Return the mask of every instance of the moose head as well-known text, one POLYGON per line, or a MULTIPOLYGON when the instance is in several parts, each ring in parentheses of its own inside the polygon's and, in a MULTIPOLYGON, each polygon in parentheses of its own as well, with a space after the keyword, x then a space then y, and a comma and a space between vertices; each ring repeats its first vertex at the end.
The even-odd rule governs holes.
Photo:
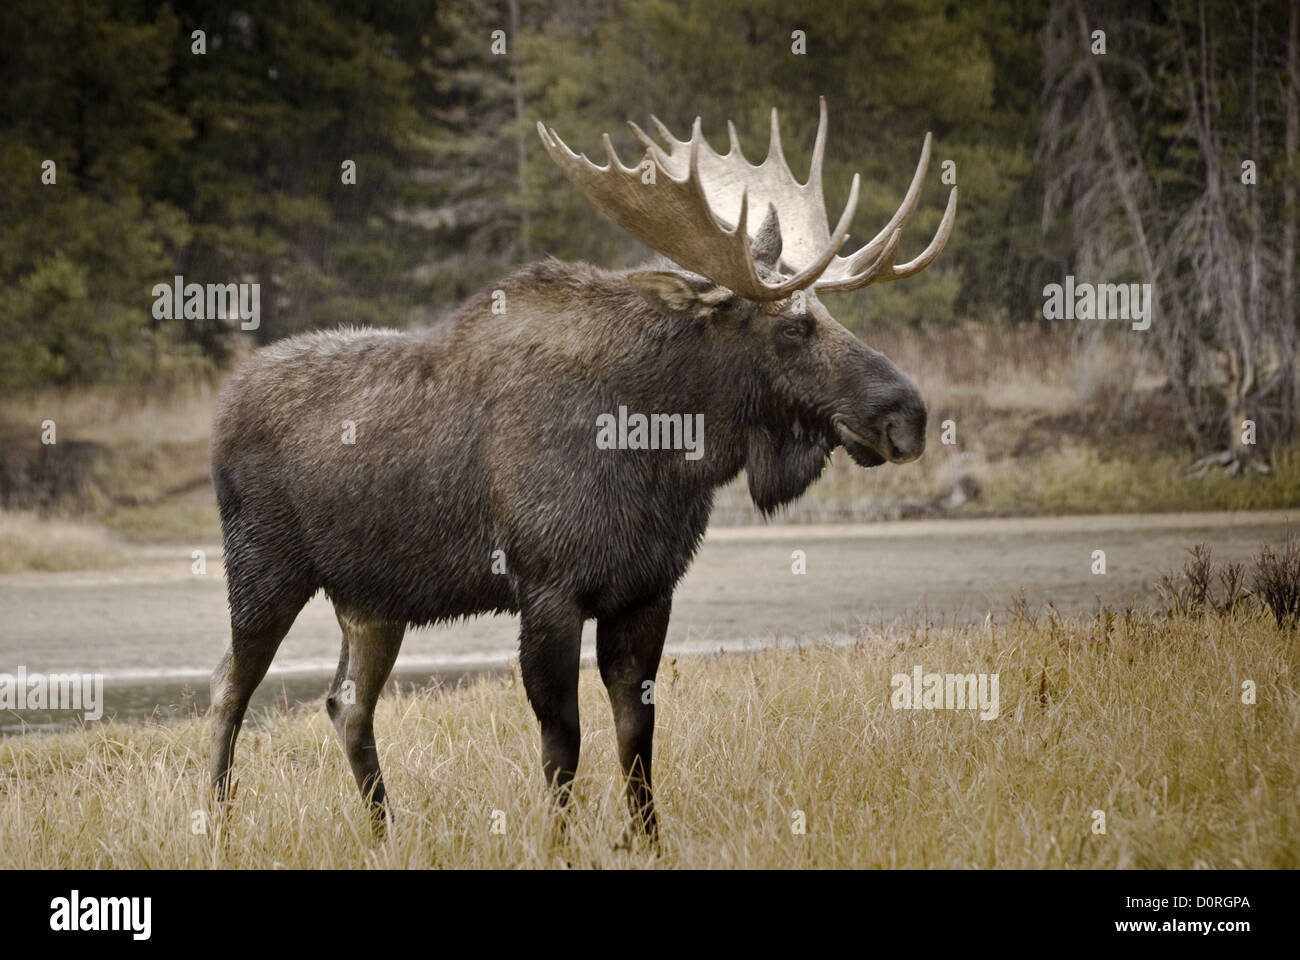
POLYGON ((554 131, 538 123, 538 133, 549 155, 601 212, 677 266, 629 273, 628 280, 651 303, 665 312, 710 318, 748 338, 756 374, 763 381, 764 406, 780 405, 794 427, 793 436, 776 435, 769 429, 752 432, 746 461, 754 500, 764 511, 794 499, 819 472, 829 451, 839 444, 863 467, 912 461, 923 453, 927 410, 913 381, 880 353, 869 348, 830 315, 817 294, 849 291, 914 275, 935 261, 952 233, 958 192, 953 186, 940 226, 926 250, 906 264, 895 263, 903 228, 917 207, 930 156, 931 138, 927 133, 913 179, 898 210, 876 236, 849 256, 841 256, 858 200, 860 177, 854 174, 846 204, 832 232, 827 218, 822 179, 828 113, 823 97, 809 176, 802 185, 793 176, 782 149, 777 110, 772 110, 769 150, 762 164, 752 165, 744 156, 733 124, 729 122, 730 148, 724 156, 710 147, 696 118, 689 140, 678 140, 658 118, 651 118, 662 144, 633 122, 628 124, 647 152, 636 167, 622 164, 607 133, 602 140, 609 163, 602 167, 569 149, 554 131))

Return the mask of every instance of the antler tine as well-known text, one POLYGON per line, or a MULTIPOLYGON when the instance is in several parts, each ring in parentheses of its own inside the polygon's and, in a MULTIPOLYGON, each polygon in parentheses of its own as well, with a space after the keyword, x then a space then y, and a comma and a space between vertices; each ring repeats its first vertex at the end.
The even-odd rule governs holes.
POLYGON ((929 266, 939 255, 951 234, 955 218, 957 187, 952 188, 941 224, 930 244, 919 256, 901 266, 894 267, 892 256, 886 265, 882 249, 892 245, 896 247, 901 228, 910 220, 918 204, 931 152, 932 136, 927 132, 915 173, 903 200, 893 217, 875 237, 847 259, 842 260, 838 277, 817 282, 815 289, 822 292, 845 292, 855 290, 874 282, 886 282, 911 276, 929 266))
POLYGON ((639 142, 644 145, 659 167, 666 170, 669 165, 669 156, 663 150, 661 146, 633 121, 627 121, 628 125, 639 142))
POLYGON ((855 212, 859 196, 860 178, 858 174, 854 174, 850 190, 850 195, 834 232, 820 257, 780 286, 782 298, 795 290, 806 288, 813 284, 836 258, 837 254, 849 237, 848 230, 855 212))
POLYGON ((661 149, 657 143, 637 124, 633 121, 629 120, 627 123, 636 138, 648 149, 661 149))
POLYGON ((598 169, 584 154, 580 155, 571 150, 558 136, 552 127, 549 132, 539 120, 537 124, 538 132, 548 152, 561 168, 567 172, 567 168, 573 165, 584 165, 593 169, 598 169))
POLYGON ((536 126, 539 136, 549 153, 552 148, 549 140, 547 131, 544 125, 541 121, 537 121, 536 126))
POLYGON ((655 128, 658 135, 670 145, 678 142, 668 129, 657 116, 651 114, 650 119, 652 124, 655 128))
POLYGON ((886 243, 878 258, 861 274, 841 281, 818 285, 817 290, 824 292, 833 292, 856 289, 876 281, 883 272, 888 273, 893 267, 902 234, 901 230, 895 230, 886 243))
MULTIPOLYGON (((950 191, 949 199, 939 227, 927 248, 915 258, 900 266, 893 266, 901 235, 901 229, 897 229, 892 233, 879 257, 862 273, 837 280, 819 282, 815 288, 820 292, 846 292, 859 289, 875 282, 888 282, 913 276, 928 267, 941 253, 953 230, 957 203, 957 187, 950 191)), ((857 253, 853 259, 857 261, 857 253)))
POLYGON ((607 133, 602 136, 602 142, 611 168, 626 171, 634 169, 626 167, 623 165, 616 152, 609 135, 607 133))
POLYGON ((767 157, 764 162, 775 162, 788 169, 788 165, 785 159, 780 137, 778 114, 777 107, 771 109, 769 147, 767 157))
POLYGON ((894 231, 900 229, 909 220, 918 204, 929 162, 932 138, 928 131, 924 139, 919 161, 912 180, 901 204, 889 221, 878 234, 854 255, 850 269, 855 272, 871 260, 876 257, 880 249, 894 231))
MULTIPOLYGON (((700 152, 704 141, 701 118, 697 116, 693 122, 690 141, 690 150, 687 182, 691 189, 695 200, 722 233, 743 236, 747 213, 748 197, 748 189, 742 189, 740 213, 736 226, 730 229, 720 222, 710 207, 707 196, 704 191, 699 169, 700 152)), ((750 272, 754 273, 746 246, 745 257, 750 272)))
POLYGON ((954 227, 958 193, 956 186, 951 189, 946 209, 939 227, 931 242, 923 252, 912 260, 902 265, 892 268, 884 280, 889 281, 907 278, 928 267, 939 255, 945 247, 954 227))
POLYGON ((818 197, 822 197, 822 171, 828 119, 825 97, 820 97, 819 102, 819 121, 812 154, 808 179, 805 185, 811 187, 815 190, 818 197))

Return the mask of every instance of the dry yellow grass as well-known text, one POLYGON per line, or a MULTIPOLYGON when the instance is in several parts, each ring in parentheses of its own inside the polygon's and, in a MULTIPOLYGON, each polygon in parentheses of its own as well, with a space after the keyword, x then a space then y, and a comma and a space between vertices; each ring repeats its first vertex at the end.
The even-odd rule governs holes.
POLYGON ((120 389, 102 388, 72 391, 48 391, 6 397, 0 409, 0 433, 39 432, 43 420, 55 421, 59 443, 88 442, 103 446, 105 454, 93 465, 89 495, 79 503, 60 503, 60 513, 41 515, 50 520, 43 564, 24 567, 12 558, 5 571, 29 569, 73 569, 105 565, 69 535, 75 524, 87 538, 108 539, 113 533, 138 541, 212 539, 219 535, 219 520, 209 478, 208 447, 215 388, 204 380, 184 387, 120 389))
POLYGON ((379 749, 398 821, 388 842, 375 843, 335 736, 321 711, 271 717, 260 730, 245 732, 236 761, 238 792, 229 826, 216 831, 206 794, 206 724, 115 726, 0 743, 0 867, 670 867, 1293 868, 1300 864, 1300 714, 1298 639, 1254 612, 1234 619, 1163 619, 1140 615, 1061 622, 1049 616, 961 629, 934 629, 922 624, 882 635, 867 631, 856 644, 666 661, 659 680, 656 779, 664 842, 662 854, 615 849, 627 820, 618 789, 609 705, 593 670, 583 671, 584 750, 567 841, 555 842, 541 779, 535 723, 518 682, 486 679, 468 689, 386 697, 378 714, 379 749), (927 671, 1000 675, 1000 717, 984 722, 968 711, 892 710, 890 678, 919 664, 927 671), (1242 703, 1244 682, 1254 683, 1256 703, 1242 703), (1095 811, 1105 812, 1105 834, 1094 833, 1095 811), (791 830, 801 810, 807 833, 791 830))
POLYGON ((45 390, 7 396, 0 408, 0 414, 7 423, 32 425, 33 430, 45 419, 56 420, 59 438, 95 441, 113 448, 128 447, 149 451, 171 444, 207 441, 216 389, 204 380, 183 387, 87 388, 75 390, 45 390))
POLYGON ((52 571, 111 567, 122 562, 124 555, 117 543, 101 528, 94 525, 41 517, 29 512, 0 510, 0 573, 31 571, 52 571))

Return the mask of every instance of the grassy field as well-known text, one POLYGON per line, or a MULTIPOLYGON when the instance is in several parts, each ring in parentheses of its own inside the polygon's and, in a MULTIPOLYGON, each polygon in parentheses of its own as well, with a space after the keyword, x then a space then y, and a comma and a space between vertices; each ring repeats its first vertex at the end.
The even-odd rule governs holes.
POLYGON ((753 867, 1294 868, 1300 865, 1300 643, 1254 607, 1233 616, 1158 616, 1107 612, 1074 622, 1024 610, 967 630, 919 624, 885 634, 864 631, 853 645, 666 660, 659 677, 656 785, 663 835, 662 851, 616 849, 625 827, 608 701, 592 668, 581 679, 584 745, 567 839, 556 839, 542 782, 536 725, 517 677, 483 680, 468 688, 384 697, 377 716, 380 755, 398 822, 389 841, 376 842, 324 710, 267 716, 241 740, 236 763, 237 795, 230 821, 218 830, 206 794, 207 725, 199 718, 173 725, 110 726, 0 742, 0 867, 753 867), (891 676, 924 672, 997 674, 1001 712, 988 721, 968 710, 903 710, 891 708, 891 676), (1254 684, 1254 703, 1242 703, 1245 682, 1254 684))

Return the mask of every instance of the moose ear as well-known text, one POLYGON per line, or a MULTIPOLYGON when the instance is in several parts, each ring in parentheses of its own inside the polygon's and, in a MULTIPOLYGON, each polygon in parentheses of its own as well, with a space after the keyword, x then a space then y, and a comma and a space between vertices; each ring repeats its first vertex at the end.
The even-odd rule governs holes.
POLYGON ((728 289, 718 286, 707 280, 693 280, 682 274, 671 271, 639 271, 627 275, 627 279, 635 291, 654 307, 676 313, 683 313, 698 317, 707 315, 719 304, 731 298, 733 294, 728 289))
POLYGON ((777 265, 783 248, 783 242, 780 231, 779 220, 775 207, 769 203, 767 213, 757 234, 751 244, 751 256, 755 262, 774 269, 777 265))

